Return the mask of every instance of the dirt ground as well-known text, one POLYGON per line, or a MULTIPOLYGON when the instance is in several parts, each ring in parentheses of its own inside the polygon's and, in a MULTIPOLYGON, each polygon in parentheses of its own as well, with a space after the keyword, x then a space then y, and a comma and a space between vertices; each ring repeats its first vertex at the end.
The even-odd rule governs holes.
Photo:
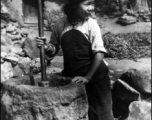
POLYGON ((104 34, 108 32, 110 32, 114 34, 125 33, 141 32, 150 32, 151 30, 151 22, 138 22, 135 24, 130 25, 126 26, 122 26, 118 24, 116 24, 116 22, 118 18, 114 18, 114 19, 109 18, 106 16, 102 17, 103 18, 99 17, 98 18, 98 22, 100 26, 101 24, 102 29, 101 27, 102 34, 104 34))

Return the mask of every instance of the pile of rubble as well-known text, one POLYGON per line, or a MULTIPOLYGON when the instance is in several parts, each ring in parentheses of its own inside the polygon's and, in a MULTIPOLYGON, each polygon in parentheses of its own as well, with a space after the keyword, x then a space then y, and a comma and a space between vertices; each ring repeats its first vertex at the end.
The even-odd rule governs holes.
MULTIPOLYGON (((18 61, 22 61, 20 59, 24 57, 25 55, 23 51, 22 46, 23 41, 27 38, 28 35, 27 32, 21 30, 19 27, 18 23, 3 23, 5 22, 1 23, 1 70, 2 68, 1 74, 2 76, 1 81, 4 81, 11 77, 13 77, 13 67, 15 67, 18 62, 18 61)), ((26 61, 30 61, 27 57, 26 60, 26 61)))
POLYGON ((41 71, 40 67, 39 50, 36 46, 36 42, 35 42, 28 37, 28 30, 27 32, 24 28, 20 28, 19 24, 16 22, 2 22, 1 25, 1 76, 1 82, 3 82, 7 80, 11 77, 16 77, 26 75, 30 72, 30 67, 33 67, 34 72, 37 73, 41 71))
MULTIPOLYGON (((1 1, 1 76, 1 82, 3 82, 7 80, 9 80, 9 78, 14 77, 22 76, 30 74, 30 68, 33 68, 33 73, 39 73, 41 72, 40 61, 40 52, 39 48, 36 47, 36 42, 34 38, 36 37, 37 33, 38 32, 31 33, 27 27, 25 25, 21 24, 21 21, 17 13, 18 12, 13 9, 10 8, 12 8, 7 1, 3 1, 5 0, 1 1)), ((46 62, 47 64, 47 59, 46 62)))

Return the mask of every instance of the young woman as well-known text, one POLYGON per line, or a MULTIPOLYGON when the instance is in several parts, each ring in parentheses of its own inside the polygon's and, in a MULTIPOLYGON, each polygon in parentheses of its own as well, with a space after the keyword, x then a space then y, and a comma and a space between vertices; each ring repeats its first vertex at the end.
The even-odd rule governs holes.
POLYGON ((50 42, 49 44, 46 44, 42 38, 37 38, 37 45, 38 47, 44 44, 46 53, 49 57, 55 56, 58 52, 61 46, 63 52, 64 62, 64 69, 61 73, 65 76, 73 78, 72 82, 82 84, 86 84, 86 89, 88 97, 89 107, 89 120, 113 120, 112 107, 112 102, 110 86, 110 80, 108 74, 108 69, 106 64, 103 59, 106 52, 103 43, 99 26, 97 23, 97 21, 91 18, 91 14, 94 8, 94 0, 68 0, 67 4, 62 8, 66 16, 57 22, 53 30, 50 42))

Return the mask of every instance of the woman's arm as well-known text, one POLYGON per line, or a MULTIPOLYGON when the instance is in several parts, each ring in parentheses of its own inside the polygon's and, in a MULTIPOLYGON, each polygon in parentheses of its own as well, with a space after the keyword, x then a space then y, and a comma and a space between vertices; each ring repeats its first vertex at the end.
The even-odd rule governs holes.
POLYGON ((55 46, 52 44, 46 44, 45 47, 45 52, 48 57, 54 57, 56 52, 55 46))
POLYGON ((100 52, 97 52, 94 56, 93 60, 91 64, 91 66, 89 70, 86 75, 82 77, 83 76, 78 76, 72 79, 72 82, 77 83, 82 83, 80 84, 88 83, 92 78, 95 73, 98 69, 104 57, 104 53, 100 52))
POLYGON ((48 57, 53 57, 58 53, 60 44, 58 43, 60 43, 59 40, 60 36, 59 32, 59 28, 57 27, 59 27, 58 20, 57 22, 54 26, 53 28, 51 37, 49 43, 45 45, 45 52, 48 57))
POLYGON ((90 19, 89 25, 90 27, 90 39, 91 37, 90 42, 92 43, 91 47, 92 45, 92 53, 94 56, 94 58, 93 58, 90 70, 88 72, 85 77, 88 78, 89 81, 93 76, 99 67, 101 63, 101 62, 103 59, 106 52, 106 49, 105 49, 102 37, 100 28, 96 20, 90 19))
MULTIPOLYGON (((51 44, 51 42, 47 44, 46 41, 45 35, 44 37, 36 37, 36 39, 37 47, 40 48, 43 44, 44 46, 45 52, 48 57, 52 57, 55 56, 56 51, 55 47, 56 46, 54 45, 59 46, 58 42, 57 41, 55 45, 51 44)), ((55 41, 55 40, 54 39, 54 41, 55 41)))
POLYGON ((100 65, 102 60, 103 60, 104 56, 104 53, 100 52, 97 52, 94 56, 93 60, 91 64, 91 66, 88 72, 84 77, 88 79, 88 83, 90 81, 95 73, 98 69, 100 65))

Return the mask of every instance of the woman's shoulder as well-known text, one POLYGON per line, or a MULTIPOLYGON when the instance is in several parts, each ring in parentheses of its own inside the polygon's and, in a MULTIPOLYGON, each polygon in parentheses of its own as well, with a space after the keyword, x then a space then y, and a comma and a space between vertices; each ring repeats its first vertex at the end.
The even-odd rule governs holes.
POLYGON ((90 23, 96 24, 97 23, 97 19, 95 18, 89 17, 88 22, 89 20, 89 24, 90 23))
POLYGON ((88 26, 89 24, 90 28, 98 27, 99 26, 97 20, 97 19, 90 17, 89 16, 88 22, 88 26))

